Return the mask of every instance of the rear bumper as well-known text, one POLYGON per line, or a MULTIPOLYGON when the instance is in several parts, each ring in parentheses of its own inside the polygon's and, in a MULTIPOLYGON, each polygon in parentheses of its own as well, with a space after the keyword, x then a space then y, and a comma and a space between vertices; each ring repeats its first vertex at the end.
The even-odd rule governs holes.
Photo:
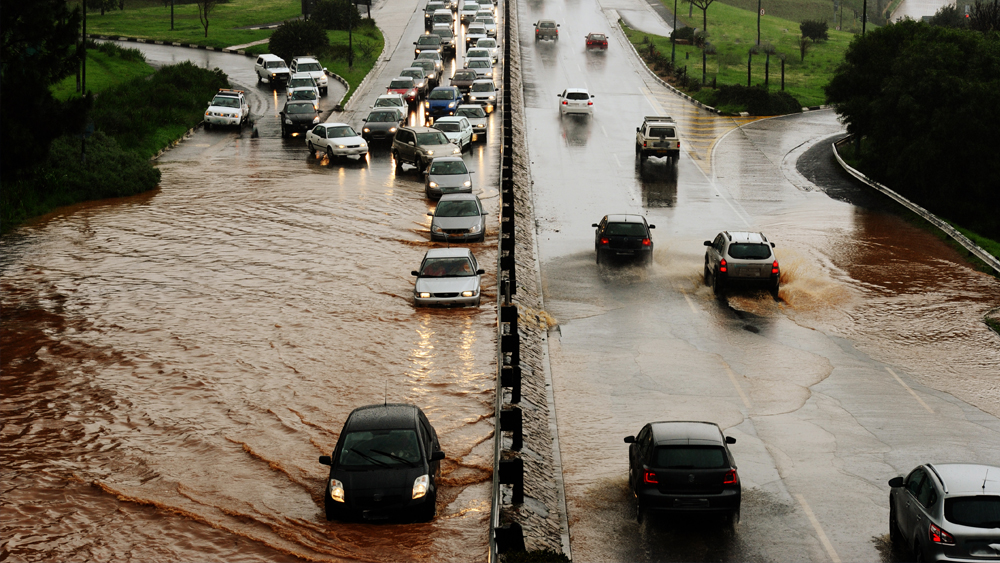
POLYGON ((678 158, 680 153, 679 149, 655 148, 642 148, 641 150, 644 155, 649 156, 667 157, 671 157, 678 158))
POLYGON ((741 498, 741 491, 737 489, 724 489, 721 493, 711 494, 696 494, 662 493, 655 489, 646 489, 638 493, 639 503, 643 509, 666 513, 724 513, 739 509, 741 498))
POLYGON ((738 286, 753 287, 772 287, 779 283, 780 274, 776 275, 770 275, 766 277, 737 277, 719 273, 720 281, 728 287, 738 286))

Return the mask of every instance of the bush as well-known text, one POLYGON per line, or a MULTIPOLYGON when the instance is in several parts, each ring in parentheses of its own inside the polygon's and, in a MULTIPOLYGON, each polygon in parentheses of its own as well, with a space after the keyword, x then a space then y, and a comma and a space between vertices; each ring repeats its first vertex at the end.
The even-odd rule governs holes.
POLYGON ((694 38, 694 28, 690 27, 682 27, 673 31, 670 36, 675 40, 685 40, 693 42, 694 38))
POLYGON ((54 173, 52 179, 59 192, 70 202, 134 195, 155 188, 160 179, 160 171, 152 165, 149 159, 131 151, 123 150, 117 141, 98 129, 86 142, 86 163, 81 158, 81 139, 74 136, 62 136, 53 143, 48 166, 54 173))
POLYGON ((827 40, 828 38, 828 23, 821 21, 811 21, 807 20, 802 22, 800 26, 801 35, 814 41, 827 40))
POLYGON ((321 0, 315 4, 311 19, 324 29, 335 30, 346 30, 358 27, 362 18, 355 4, 350 0, 321 0))
POLYGON ((964 28, 968 27, 967 21, 959 11, 956 5, 948 4, 939 9, 929 20, 930 25, 936 26, 956 28, 964 28))
POLYGON ((310 54, 315 54, 329 46, 329 40, 325 31, 315 20, 292 20, 284 23, 271 35, 269 45, 271 52, 287 61, 296 56, 310 54))
POLYGON ((712 97, 711 105, 716 107, 727 106, 745 107, 748 113, 755 116, 778 115, 801 112, 801 103, 787 92, 781 91, 772 93, 761 87, 748 87, 741 85, 723 85, 718 88, 712 97))

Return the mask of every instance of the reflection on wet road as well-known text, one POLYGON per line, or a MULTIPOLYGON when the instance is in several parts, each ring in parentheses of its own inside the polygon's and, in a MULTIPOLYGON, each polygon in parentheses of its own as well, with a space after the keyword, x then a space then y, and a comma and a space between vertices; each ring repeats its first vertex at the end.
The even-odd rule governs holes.
MULTIPOLYGON (((366 159, 331 161, 308 154, 301 137, 281 139, 277 115, 285 94, 254 84, 251 58, 181 50, 225 71, 249 92, 259 132, 200 131, 160 159, 161 190, 133 198, 84 204, 61 210, 3 239, 2 432, 4 553, 22 560, 269 560, 462 561, 486 558, 492 453, 495 334, 495 280, 488 266, 482 308, 427 310, 413 308, 410 274, 431 244, 423 179, 408 167, 398 174, 385 147, 376 147, 366 159), (419 404, 435 426, 446 454, 436 519, 428 524, 381 525, 326 522, 321 498, 327 471, 316 459, 332 450, 347 414, 357 406, 386 401, 419 404)), ((496 143, 478 143, 466 158, 490 217, 496 216, 496 143)), ((496 221, 488 220, 486 243, 469 245, 482 264, 495 262, 496 221)), ((399 45, 400 65, 413 57, 409 42, 423 28, 411 24, 399 45)), ((153 61, 175 59, 178 50, 148 46, 153 61)), ((395 73, 374 80, 373 98, 395 73)), ((332 89, 323 106, 330 107, 343 94, 332 89)), ((335 116, 360 127, 360 115, 335 116)))

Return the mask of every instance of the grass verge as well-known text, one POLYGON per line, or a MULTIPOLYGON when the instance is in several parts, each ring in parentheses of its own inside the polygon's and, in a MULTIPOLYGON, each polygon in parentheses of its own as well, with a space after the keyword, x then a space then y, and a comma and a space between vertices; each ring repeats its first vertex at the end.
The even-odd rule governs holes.
MULTIPOLYGON (((92 10, 88 12, 87 31, 91 34, 99 35, 136 37, 145 39, 203 45, 222 48, 249 43, 269 37, 273 30, 250 30, 237 28, 276 23, 301 16, 301 0, 232 0, 219 4, 210 12, 208 37, 200 21, 196 4, 174 4, 174 29, 171 30, 170 6, 164 7, 162 2, 152 3, 142 3, 143 7, 130 8, 106 12, 103 16, 92 10)), ((71 9, 80 2, 69 2, 71 9)))
MULTIPOLYGON (((766 76, 770 91, 781 91, 781 54, 785 57, 785 91, 799 100, 805 107, 825 104, 824 87, 841 61, 854 34, 829 30, 829 40, 815 43, 810 46, 803 61, 800 56, 798 22, 770 16, 761 21, 761 44, 773 46, 778 51, 769 58, 763 54, 753 55, 750 66, 752 85, 764 85, 766 76)), ((708 11, 708 40, 717 50, 706 57, 707 83, 747 85, 748 50, 757 43, 756 13, 719 3, 713 3, 708 11)), ((681 67, 686 66, 688 75, 700 80, 702 76, 702 49, 693 45, 676 45, 675 64, 681 67)), ((671 38, 633 30, 623 25, 623 30, 629 41, 639 49, 648 41, 655 43, 657 50, 669 59, 671 54, 671 38)), ((702 27, 701 13, 696 10, 693 18, 678 17, 678 26, 702 27)))
MULTIPOLYGON (((96 95, 113 86, 138 78, 143 78, 154 73, 155 69, 142 59, 126 59, 116 53, 110 54, 105 51, 88 48, 87 53, 86 78, 86 88, 96 95)), ((70 75, 51 87, 53 95, 57 100, 64 101, 74 96, 81 95, 77 90, 77 75, 70 75)), ((107 44, 115 47, 119 47, 111 43, 107 44)))

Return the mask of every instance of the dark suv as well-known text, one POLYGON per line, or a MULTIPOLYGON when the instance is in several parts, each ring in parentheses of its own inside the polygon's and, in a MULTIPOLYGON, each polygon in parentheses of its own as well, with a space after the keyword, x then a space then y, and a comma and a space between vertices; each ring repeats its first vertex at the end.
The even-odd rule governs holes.
POLYGON ((440 471, 440 462, 446 455, 441 451, 437 435, 424 413, 416 406, 408 404, 377 404, 358 408, 351 412, 340 434, 336 447, 331 456, 320 456, 319 463, 330 466, 330 473, 323 497, 327 520, 352 518, 381 519, 412 517, 428 522, 436 515, 436 484, 440 471))
POLYGON ((596 263, 608 262, 611 258, 626 259, 633 259, 637 258, 644 264, 652 264, 654 247, 651 237, 650 230, 656 227, 647 223, 645 218, 639 215, 621 214, 605 216, 599 224, 591 224, 596 228, 595 235, 596 263))
POLYGON ((776 245, 759 232, 723 231, 712 241, 705 241, 706 250, 704 268, 704 282, 711 285, 716 295, 722 295, 729 286, 736 285, 758 286, 767 288, 775 299, 777 298, 780 284, 780 270, 778 262, 771 249, 776 245))
POLYGON ((434 158, 444 156, 461 156, 461 148, 450 141, 440 130, 427 127, 411 126, 399 128, 393 139, 391 151, 397 170, 401 170, 403 163, 413 164, 421 174, 434 158))
POLYGON ((281 137, 287 137, 293 133, 304 133, 313 128, 313 126, 319 123, 320 110, 316 108, 313 102, 308 100, 289 100, 280 112, 281 128, 281 137))
POLYGON ((636 436, 628 436, 623 439, 629 445, 629 484, 636 500, 637 519, 641 521, 645 512, 717 514, 726 517, 729 525, 734 526, 739 522, 741 489, 735 461, 727 445, 736 443, 735 438, 725 436, 715 423, 682 421, 684 422, 654 422, 646 424, 636 436))
POLYGON ((559 24, 552 20, 540 20, 534 24, 535 38, 535 42, 545 39, 556 41, 559 39, 558 30, 559 24))

